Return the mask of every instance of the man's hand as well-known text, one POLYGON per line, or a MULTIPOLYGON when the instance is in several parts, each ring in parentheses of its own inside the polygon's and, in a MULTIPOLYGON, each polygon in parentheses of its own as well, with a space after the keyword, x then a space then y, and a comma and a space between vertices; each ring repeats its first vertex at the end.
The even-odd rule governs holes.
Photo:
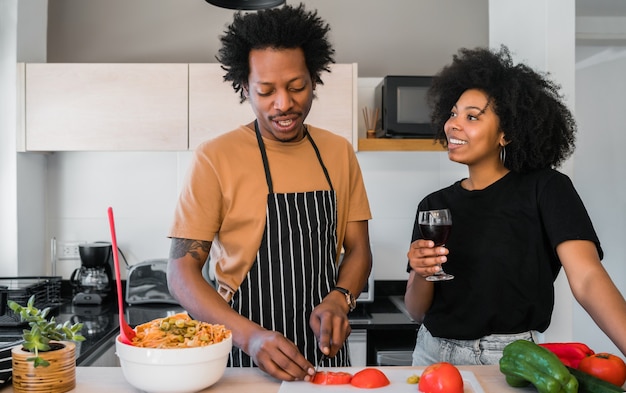
POLYGON ((333 289, 313 311, 310 318, 310 325, 315 335, 318 339, 318 344, 321 351, 326 355, 333 358, 341 348, 349 335, 351 330, 347 315, 349 309, 343 294, 333 289))
POLYGON ((287 381, 300 380, 310 380, 315 373, 314 368, 299 351, 296 345, 285 337, 280 333, 260 328, 251 335, 248 340, 247 353, 258 366, 261 370, 278 379, 287 381))

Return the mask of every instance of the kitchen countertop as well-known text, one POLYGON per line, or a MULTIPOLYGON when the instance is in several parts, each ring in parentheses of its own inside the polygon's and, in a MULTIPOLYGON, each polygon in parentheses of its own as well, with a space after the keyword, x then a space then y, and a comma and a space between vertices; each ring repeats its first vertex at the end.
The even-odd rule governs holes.
MULTIPOLYGON (((214 385, 202 391, 214 393, 237 393, 244 392, 267 393, 277 393, 281 388, 281 381, 275 379, 256 368, 227 368, 223 377, 214 385)), ((77 367, 77 387, 70 392, 81 393, 134 393, 139 392, 126 382, 121 369, 117 367, 77 367)), ((516 393, 537 391, 532 387, 524 388, 513 388, 507 385, 504 377, 500 372, 497 365, 491 366, 459 366, 459 370, 473 373, 480 386, 485 393, 516 393)), ((402 367, 378 367, 384 372, 392 373, 396 370, 415 370, 418 375, 422 368, 402 367)), ((14 392, 10 385, 1 390, 4 393, 14 392)), ((330 391, 330 388, 320 386, 315 390, 321 392, 325 389, 330 391)), ((417 387, 413 384, 407 391, 417 391, 417 387)), ((302 384, 302 382, 294 382, 292 388, 296 388, 295 384, 302 384)))
MULTIPOLYGON (((110 299, 101 305, 95 306, 85 306, 73 305, 71 300, 60 306, 56 316, 57 321, 62 322, 69 320, 74 323, 79 321, 84 324, 82 333, 86 340, 77 344, 77 366, 85 365, 95 354, 104 351, 104 347, 113 345, 114 339, 119 332, 119 316, 117 303, 116 299, 110 299)), ((156 319, 184 311, 181 306, 166 304, 159 304, 155 305, 143 305, 125 306, 125 317, 129 324, 133 326, 156 319)))
MULTIPOLYGON (((68 321, 72 323, 83 322, 83 327, 81 334, 85 337, 85 341, 76 343, 77 366, 82 366, 114 343, 114 338, 119 332, 119 319, 117 299, 112 297, 107 298, 101 305, 73 305, 71 293, 62 295, 62 302, 53 306, 50 315, 54 317, 57 323, 68 321)), ((126 318, 130 324, 135 325, 182 311, 182 307, 166 304, 154 305, 126 306, 126 318)), ((7 341, 11 338, 21 338, 22 330, 29 327, 25 324, 14 326, 0 326, 0 339, 7 341)))
MULTIPOLYGON (((72 305, 72 294, 65 289, 63 295, 64 302, 54 309, 52 313, 57 321, 62 323, 69 319, 72 323, 81 322, 85 325, 81 333, 85 336, 86 340, 77 344, 77 365, 82 366, 106 346, 113 344, 113 338, 119 333, 119 322, 117 302, 116 297, 108 297, 101 305, 72 305)), ((398 291, 403 290, 404 282, 377 282, 375 301, 371 303, 359 303, 356 309, 349 314, 352 330, 361 329, 370 331, 402 330, 415 331, 419 325, 410 319, 407 314, 400 310, 393 300, 398 298, 398 291)), ((182 307, 169 304, 151 304, 126 306, 125 315, 128 322, 132 326, 179 312, 183 311, 182 307)), ((0 327, 0 336, 20 336, 24 326, 17 327, 0 327)))

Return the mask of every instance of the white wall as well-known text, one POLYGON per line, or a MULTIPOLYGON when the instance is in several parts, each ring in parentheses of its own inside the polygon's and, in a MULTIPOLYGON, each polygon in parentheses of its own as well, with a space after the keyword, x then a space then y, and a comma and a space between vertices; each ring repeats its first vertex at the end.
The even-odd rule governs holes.
POLYGON ((17 272, 17 211, 15 207, 17 203, 17 167, 15 147, 16 135, 15 131, 16 91, 15 87, 16 73, 15 65, 16 59, 17 25, 17 0, 0 0, 0 142, 0 190, 0 251, 0 267, 1 275, 14 276, 17 272))
MULTIPOLYGON (((575 5, 569 0, 529 0, 522 3, 509 3, 492 0, 489 5, 490 19, 490 46, 497 47, 503 44, 508 45, 516 62, 523 61, 538 71, 550 73, 552 79, 561 86, 561 93, 565 97, 566 103, 572 110, 575 96, 574 64, 575 52, 575 5)), ((555 282, 555 303, 550 326, 541 339, 548 342, 563 341, 571 341, 573 323, 573 308, 574 300, 565 275, 562 270, 555 282)), ((571 159, 558 169, 573 178, 574 174, 572 170, 573 160, 571 159)))
MULTIPOLYGON (((576 111, 579 127, 575 157, 575 177, 574 182, 583 200, 594 223, 605 254, 603 264, 623 294, 626 294, 626 220, 626 182, 624 174, 626 159, 623 149, 626 144, 626 125, 623 114, 626 107, 626 98, 624 94, 626 90, 626 46, 603 46, 599 47, 577 47, 576 88, 576 111)), ((595 324, 582 308, 577 303, 574 308, 573 340, 586 342, 590 347, 614 353, 619 353, 605 335, 599 333, 595 324)))
POLYGON ((45 250, 41 245, 45 240, 45 176, 46 164, 45 157, 38 155, 23 155, 16 152, 16 128, 18 124, 16 113, 18 96, 16 85, 17 75, 16 62, 20 61, 45 62, 47 0, 0 0, 0 191, 0 271, 1 276, 31 275, 41 274, 41 263, 29 263, 18 264, 18 260, 42 262, 45 257, 45 250), (31 26, 30 30, 19 26, 31 26))
MULTIPOLYGON (((113 207, 118 245, 130 264, 153 258, 168 258, 170 241, 166 237, 176 201, 191 153, 159 152, 144 153, 138 152, 62 152, 48 156, 48 237, 56 237, 58 243, 73 241, 87 242, 100 241, 110 241, 107 207, 113 207)), ((74 269, 79 267, 79 259, 58 259, 57 264, 57 273, 67 278, 74 269)))

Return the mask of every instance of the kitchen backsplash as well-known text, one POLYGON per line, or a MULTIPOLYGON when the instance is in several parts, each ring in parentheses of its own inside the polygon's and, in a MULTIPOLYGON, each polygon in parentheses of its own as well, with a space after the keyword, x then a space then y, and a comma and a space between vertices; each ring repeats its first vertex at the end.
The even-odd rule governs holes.
MULTIPOLYGON (((84 241, 109 241, 110 237, 106 211, 110 205, 114 209, 118 244, 130 265, 147 259, 168 257, 170 241, 166 237, 179 191, 191 156, 190 152, 141 153, 137 152, 62 152, 48 156, 48 194, 47 207, 49 236, 56 238, 58 247, 67 242, 84 241)), ((429 192, 448 184, 464 175, 464 167, 448 161, 445 152, 360 152, 358 156, 371 205, 373 217, 370 223, 370 233, 374 260, 375 278, 382 280, 406 279, 406 258, 417 202, 429 192)), ((67 279, 80 262, 75 259, 57 259, 57 273, 67 279)))

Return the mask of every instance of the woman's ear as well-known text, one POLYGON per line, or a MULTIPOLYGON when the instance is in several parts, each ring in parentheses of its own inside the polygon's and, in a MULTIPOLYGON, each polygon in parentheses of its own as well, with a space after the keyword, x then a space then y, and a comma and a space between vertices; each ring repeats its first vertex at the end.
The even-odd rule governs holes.
POLYGON ((505 135, 504 131, 501 131, 501 135, 500 140, 499 142, 500 146, 504 147, 510 143, 510 141, 508 141, 505 139, 505 135))

